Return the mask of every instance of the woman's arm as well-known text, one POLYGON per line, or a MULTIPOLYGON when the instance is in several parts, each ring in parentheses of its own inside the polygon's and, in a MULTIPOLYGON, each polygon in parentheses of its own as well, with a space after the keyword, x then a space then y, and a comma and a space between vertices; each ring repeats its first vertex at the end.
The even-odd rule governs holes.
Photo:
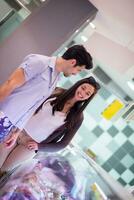
POLYGON ((54 141, 47 143, 45 143, 45 141, 40 143, 39 145, 38 143, 38 149, 39 151, 48 152, 54 152, 59 151, 67 146, 70 142, 76 133, 78 129, 79 129, 81 125, 83 120, 83 115, 81 118, 75 126, 71 132, 70 132, 67 130, 66 130, 64 135, 61 139, 61 140, 56 142, 54 141))
POLYGON ((19 131, 18 127, 16 130, 12 131, 11 136, 10 134, 9 138, 6 139, 4 143, 7 148, 11 148, 16 142, 19 135, 21 131, 20 129, 19 131))

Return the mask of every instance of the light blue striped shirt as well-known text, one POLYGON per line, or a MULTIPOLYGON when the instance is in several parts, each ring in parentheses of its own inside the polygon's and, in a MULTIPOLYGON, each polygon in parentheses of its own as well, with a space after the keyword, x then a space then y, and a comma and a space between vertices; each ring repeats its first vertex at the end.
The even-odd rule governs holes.
POLYGON ((2 102, 0 102, 0 109, 10 120, 15 126, 21 129, 23 129, 26 124, 35 111, 42 102, 52 93, 55 88, 60 76, 60 73, 56 71, 55 67, 56 61, 56 57, 48 57, 43 55, 35 54, 31 54, 26 57, 25 58, 23 62, 19 67, 24 69, 25 78, 26 82, 21 87, 17 88, 2 102))

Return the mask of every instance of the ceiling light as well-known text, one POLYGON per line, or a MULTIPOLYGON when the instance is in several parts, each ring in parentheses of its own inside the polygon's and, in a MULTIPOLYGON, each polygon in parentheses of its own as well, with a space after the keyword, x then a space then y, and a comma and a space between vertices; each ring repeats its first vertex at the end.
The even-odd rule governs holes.
POLYGON ((128 87, 134 91, 134 85, 131 81, 127 81, 127 85, 130 86, 128 87))
POLYGON ((84 43, 85 42, 89 39, 85 36, 83 35, 82 34, 81 39, 84 43))
POLYGON ((79 29, 78 29, 74 32, 77 33, 78 33, 79 29))
POLYGON ((95 29, 97 27, 91 22, 89 23, 92 28, 95 29))

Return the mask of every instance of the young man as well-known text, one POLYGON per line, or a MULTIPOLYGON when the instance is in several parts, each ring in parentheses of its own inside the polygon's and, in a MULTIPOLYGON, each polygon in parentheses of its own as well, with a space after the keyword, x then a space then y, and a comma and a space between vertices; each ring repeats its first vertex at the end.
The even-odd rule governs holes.
MULTIPOLYGON (((93 67, 92 62, 92 57, 82 45, 74 45, 65 52, 62 57, 48 57, 43 55, 33 54, 29 55, 25 58, 23 62, 13 73, 5 83, 0 86, 0 142, 3 142, 12 131, 18 130, 22 130, 39 105, 53 92, 59 79, 60 73, 63 72, 64 76, 67 77, 71 75, 75 75, 81 71, 85 69, 90 69, 93 67)), ((9 139, 9 147, 13 145, 13 141, 9 139)))

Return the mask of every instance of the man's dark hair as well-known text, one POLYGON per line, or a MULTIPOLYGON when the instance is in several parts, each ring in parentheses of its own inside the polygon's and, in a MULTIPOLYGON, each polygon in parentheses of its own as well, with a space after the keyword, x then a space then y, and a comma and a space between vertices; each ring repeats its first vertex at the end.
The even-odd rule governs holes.
POLYGON ((86 70, 87 69, 89 69, 93 68, 93 64, 91 55, 87 51, 84 46, 80 45, 75 45, 71 47, 62 55, 62 59, 63 58, 67 60, 72 59, 76 59, 76 67, 77 65, 80 66, 85 65, 86 70))

